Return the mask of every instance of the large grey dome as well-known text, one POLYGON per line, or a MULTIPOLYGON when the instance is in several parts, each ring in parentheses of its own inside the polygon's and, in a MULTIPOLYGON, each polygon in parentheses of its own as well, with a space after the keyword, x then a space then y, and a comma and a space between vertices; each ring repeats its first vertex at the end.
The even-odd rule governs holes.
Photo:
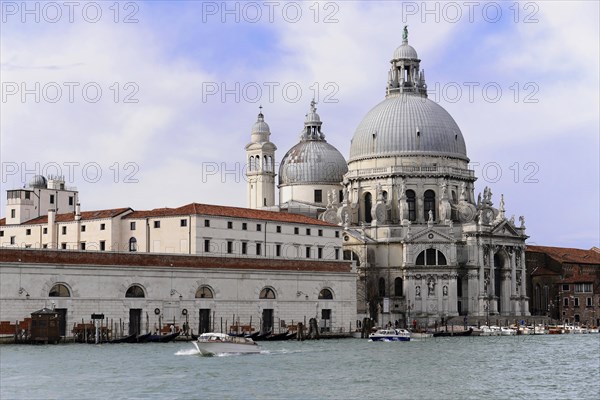
POLYGON ((310 140, 306 141, 302 141, 291 148, 282 159, 279 171, 279 185, 294 184, 341 184, 344 175, 348 170, 346 161, 342 154, 334 147, 323 140, 310 140))
POLYGON ((446 156, 468 160, 466 152, 465 142, 459 127, 449 113, 439 105, 423 96, 407 93, 390 96, 370 110, 359 124, 352 139, 350 151, 350 161, 368 158, 374 158, 396 156, 425 155, 446 156))

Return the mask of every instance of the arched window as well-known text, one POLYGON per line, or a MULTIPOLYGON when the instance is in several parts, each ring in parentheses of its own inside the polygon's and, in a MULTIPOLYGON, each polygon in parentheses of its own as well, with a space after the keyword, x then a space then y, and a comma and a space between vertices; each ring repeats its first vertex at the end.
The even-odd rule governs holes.
POLYGON ((418 265, 447 265, 447 261, 445 256, 441 251, 431 248, 421 252, 417 257, 415 264, 418 265))
POLYGON ((453 190, 451 193, 452 201, 456 204, 458 202, 457 199, 456 191, 453 190))
POLYGON ((323 300, 331 300, 333 299, 333 295, 330 289, 324 288, 326 289, 322 289, 319 294, 318 299, 323 300))
POLYGON ((435 199, 435 192, 432 190, 427 190, 424 194, 424 214, 425 220, 429 220, 429 211, 431 211, 433 216, 433 217, 434 222, 436 220, 435 199))
POLYGON ((394 292, 395 296, 399 296, 397 297, 403 296, 403 279, 399 277, 396 277, 394 283, 394 292))
POLYGON ((210 287, 206 286, 202 286, 197 289, 197 290, 195 294, 195 298, 212 298, 214 297, 213 292, 210 287))
POLYGON ((251 171, 253 170, 254 158, 254 156, 250 156, 248 164, 248 170, 251 171))
POLYGON ((379 293, 379 297, 385 297, 385 280, 382 276, 381 278, 380 276, 379 281, 378 289, 379 293))
POLYGON ((364 221, 369 224, 372 220, 371 212, 372 204, 372 197, 371 193, 367 192, 364 197, 364 211, 365 209, 364 221))
POLYGON ((416 221, 416 196, 414 191, 412 190, 407 190, 406 193, 406 199, 408 207, 408 219, 411 221, 416 221))
POLYGON ((262 289, 259 296, 260 299, 276 299, 276 296, 274 291, 273 290, 273 289, 267 287, 267 288, 262 289))
POLYGON ((134 252, 137 251, 137 241, 135 237, 131 237, 129 240, 129 250, 130 252, 134 252))
POLYGON ((67 286, 63 284, 57 283, 59 284, 55 284, 50 290, 49 293, 49 297, 71 297, 70 292, 67 286))
POLYGON ((141 286, 137 285, 132 285, 127 289, 125 297, 128 298, 143 298, 146 296, 145 295, 144 291, 141 286))
POLYGON ((260 156, 257 155, 255 158, 256 162, 255 161, 256 170, 260 170, 261 168, 261 163, 260 156))

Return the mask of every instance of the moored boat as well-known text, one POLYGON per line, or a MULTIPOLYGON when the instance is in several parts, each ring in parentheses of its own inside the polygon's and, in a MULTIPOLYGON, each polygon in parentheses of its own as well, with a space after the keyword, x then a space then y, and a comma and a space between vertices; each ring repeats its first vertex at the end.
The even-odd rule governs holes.
POLYGON ((500 328, 496 326, 491 326, 483 325, 485 326, 481 326, 481 332, 480 336, 500 336, 501 332, 500 333, 500 328))
POLYGON ((513 329, 508 327, 502 327, 501 326, 500 331, 501 336, 512 336, 516 335, 516 330, 513 329))
POLYGON ((381 329, 369 335, 369 339, 372 341, 410 341, 411 337, 411 333, 405 329, 381 329))
POLYGON ((173 340, 177 337, 179 336, 180 332, 176 332, 174 333, 163 335, 150 335, 147 340, 147 342, 157 342, 164 343, 169 342, 173 340))
POLYGON ((253 340, 249 338, 232 336, 222 333, 213 333, 215 332, 201 334, 197 341, 192 342, 198 351, 203 355, 228 354, 247 354, 260 353, 261 349, 253 340))

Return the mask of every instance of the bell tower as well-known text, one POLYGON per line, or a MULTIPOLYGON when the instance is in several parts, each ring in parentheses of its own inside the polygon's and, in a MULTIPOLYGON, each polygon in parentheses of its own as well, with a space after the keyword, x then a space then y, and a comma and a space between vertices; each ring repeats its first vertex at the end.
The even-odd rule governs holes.
POLYGON ((270 140, 270 129, 268 125, 264 120, 264 116, 262 112, 262 106, 259 106, 260 111, 257 120, 251 129, 251 142, 245 146, 246 153, 247 201, 247 207, 253 209, 259 209, 265 207, 271 207, 275 205, 275 152, 277 148, 270 140))

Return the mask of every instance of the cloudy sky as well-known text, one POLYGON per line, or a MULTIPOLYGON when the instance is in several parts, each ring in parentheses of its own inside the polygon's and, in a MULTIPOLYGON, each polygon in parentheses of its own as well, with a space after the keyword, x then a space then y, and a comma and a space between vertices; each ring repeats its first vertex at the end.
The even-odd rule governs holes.
MULTIPOLYGON (((525 215, 530 244, 588 248, 599 245, 600 218, 599 49, 598 1, 491 2, 319 2, 202 2, 198 1, 104 2, 1 2, 1 136, 2 190, 24 186, 35 173, 64 175, 68 185, 78 187, 83 209, 176 207, 191 202, 245 206, 244 150, 260 104, 271 129, 278 160, 295 144, 311 99, 316 98, 327 140, 348 157, 351 137, 362 117, 383 98, 391 54, 401 42, 403 25, 409 25, 409 40, 421 58, 431 98, 449 111, 461 128, 477 179, 476 192, 490 185, 497 201, 504 193, 508 215, 525 215)), ((2 217, 6 201, 2 195, 2 217)))

